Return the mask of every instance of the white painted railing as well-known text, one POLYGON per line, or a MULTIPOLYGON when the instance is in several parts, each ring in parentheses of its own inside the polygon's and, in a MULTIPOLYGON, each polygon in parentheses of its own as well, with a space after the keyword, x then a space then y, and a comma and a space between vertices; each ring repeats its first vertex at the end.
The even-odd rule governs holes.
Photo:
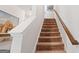
POLYGON ((29 18, 29 19, 25 21, 20 24, 10 32, 9 32, 13 38, 12 44, 11 47, 11 53, 17 52, 15 53, 26 52, 35 52, 36 46, 38 39, 39 34, 42 26, 43 20, 43 19, 40 20, 35 17, 31 17, 33 18, 29 18))
POLYGON ((22 22, 16 27, 9 32, 13 38, 10 52, 13 53, 30 53, 35 52, 37 43, 38 42, 38 38, 40 33, 43 22, 44 18, 44 11, 43 13, 44 9, 43 11, 43 6, 37 6, 36 9, 35 13, 37 14, 33 15, 27 19, 26 19, 22 22))

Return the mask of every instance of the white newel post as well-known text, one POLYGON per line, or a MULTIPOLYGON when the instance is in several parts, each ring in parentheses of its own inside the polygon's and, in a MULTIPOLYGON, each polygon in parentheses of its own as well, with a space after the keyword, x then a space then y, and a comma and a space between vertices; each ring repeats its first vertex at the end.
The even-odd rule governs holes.
POLYGON ((23 37, 21 33, 11 33, 11 35, 13 39, 12 38, 12 43, 10 52, 13 53, 21 53, 21 51, 22 39, 23 37))

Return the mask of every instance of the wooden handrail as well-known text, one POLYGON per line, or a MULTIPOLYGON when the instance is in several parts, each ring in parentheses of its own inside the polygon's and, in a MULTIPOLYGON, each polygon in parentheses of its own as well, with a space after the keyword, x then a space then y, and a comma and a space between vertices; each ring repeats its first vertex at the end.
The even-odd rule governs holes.
POLYGON ((60 16, 56 10, 54 8, 53 12, 54 11, 59 19, 59 20, 63 27, 68 37, 73 45, 78 45, 79 43, 76 39, 75 41, 75 39, 65 24, 62 20, 60 16))

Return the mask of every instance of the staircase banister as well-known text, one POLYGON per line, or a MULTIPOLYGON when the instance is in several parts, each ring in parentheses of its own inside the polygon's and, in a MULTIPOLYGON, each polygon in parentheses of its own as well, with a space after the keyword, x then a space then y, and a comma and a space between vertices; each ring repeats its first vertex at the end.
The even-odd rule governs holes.
POLYGON ((73 45, 78 45, 79 43, 76 39, 75 41, 75 39, 68 28, 67 27, 58 13, 54 8, 53 10, 56 14, 59 19, 59 20, 63 27, 66 33, 72 44, 73 45))

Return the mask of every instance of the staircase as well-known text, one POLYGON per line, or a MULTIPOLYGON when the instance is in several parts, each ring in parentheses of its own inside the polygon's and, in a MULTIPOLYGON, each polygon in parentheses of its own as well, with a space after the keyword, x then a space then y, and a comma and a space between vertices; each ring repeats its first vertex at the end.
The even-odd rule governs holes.
POLYGON ((11 46, 12 40, 12 38, 10 34, 8 33, 0 33, 0 53, 10 53, 11 46))
POLYGON ((53 52, 51 53, 56 52, 54 53, 58 52, 56 53, 63 52, 64 52, 64 45, 62 41, 62 38, 61 38, 59 30, 57 26, 56 21, 55 19, 45 19, 42 27, 39 39, 37 44, 36 51, 38 53, 46 53, 49 52, 49 53, 53 52))

